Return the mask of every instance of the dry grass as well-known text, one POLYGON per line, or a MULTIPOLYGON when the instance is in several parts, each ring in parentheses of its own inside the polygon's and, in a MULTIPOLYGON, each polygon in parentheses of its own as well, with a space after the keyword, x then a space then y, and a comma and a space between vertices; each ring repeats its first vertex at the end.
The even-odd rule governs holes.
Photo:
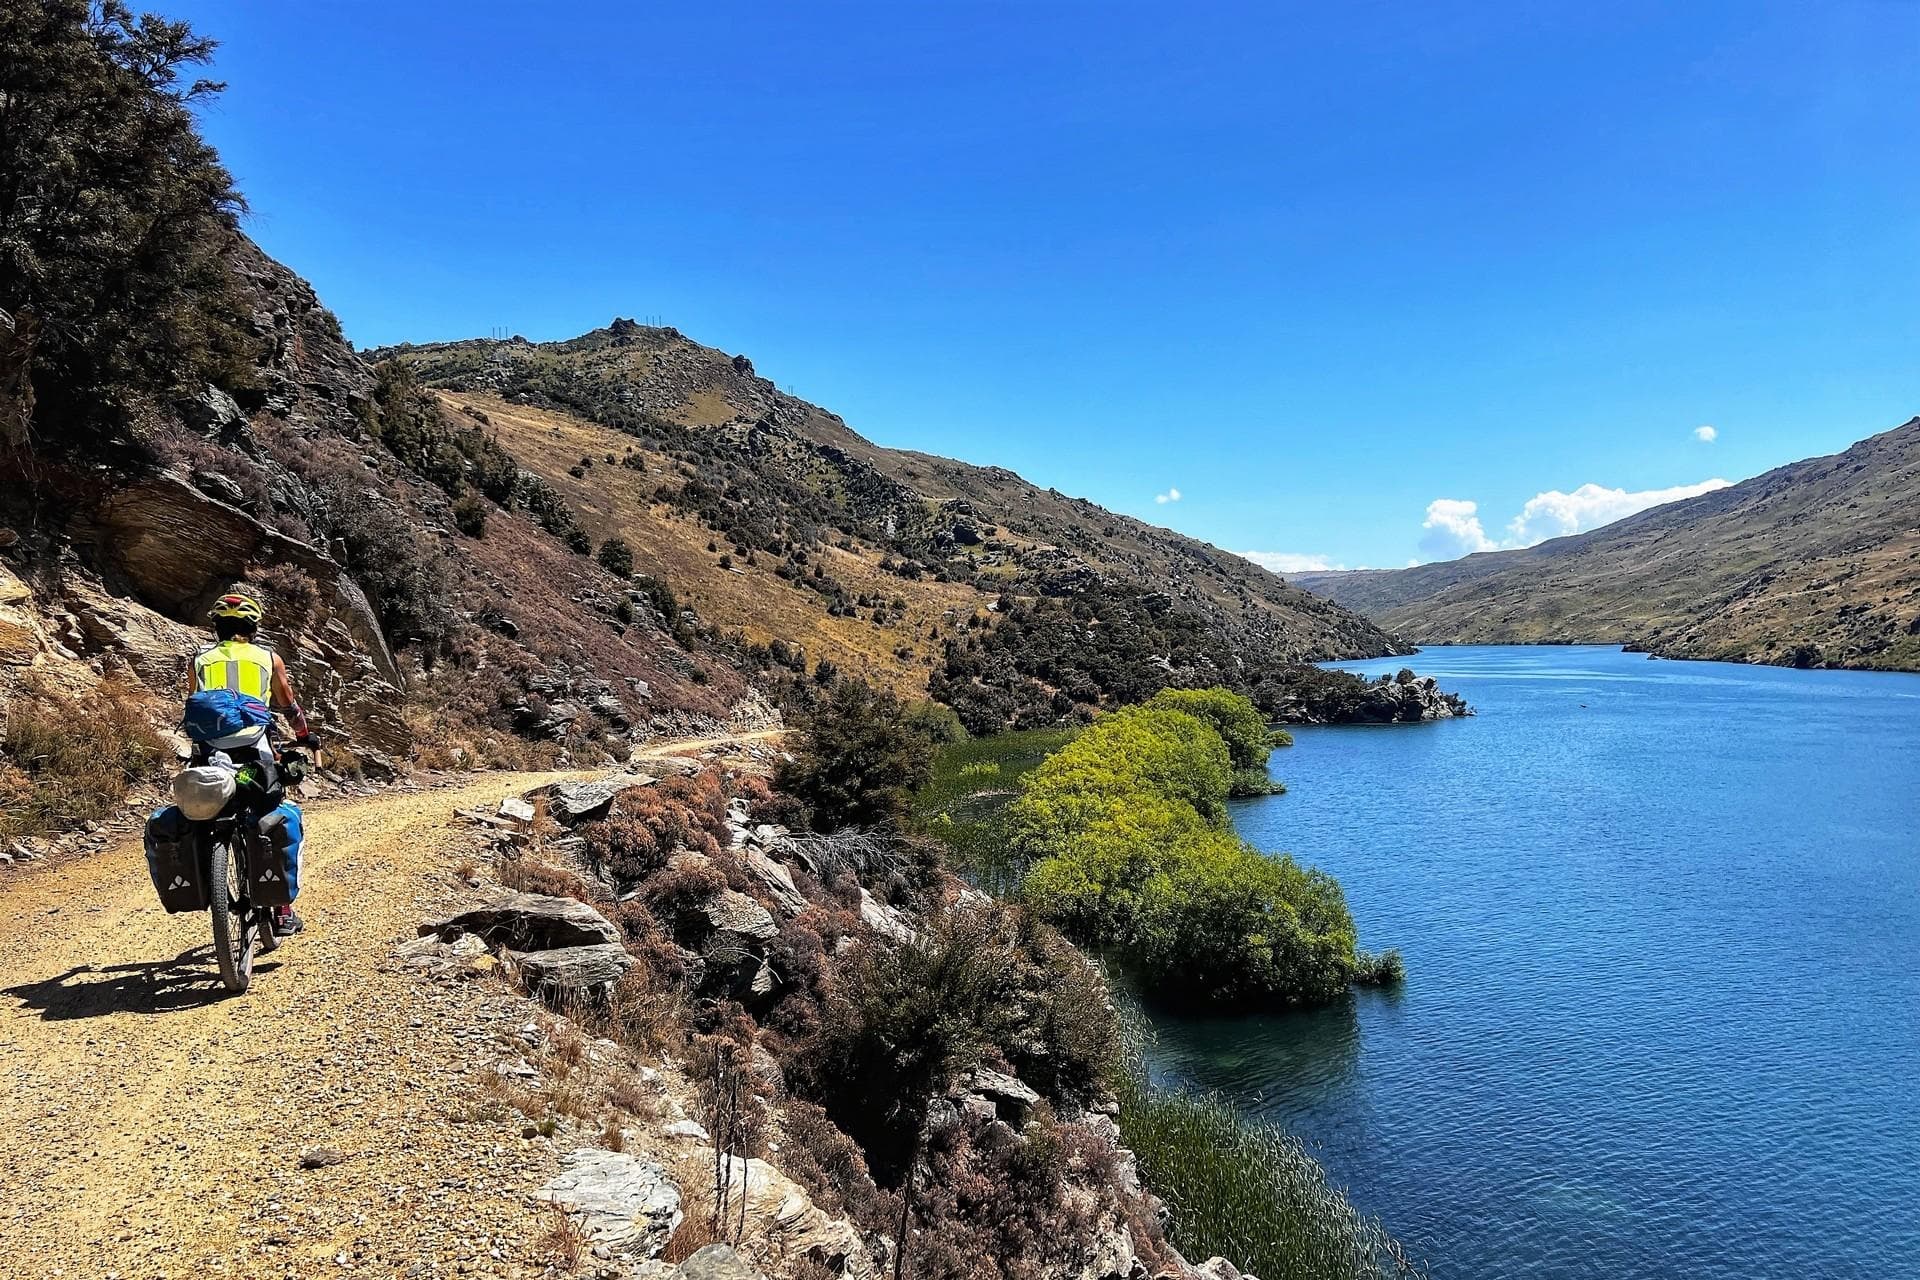
POLYGON ((550 1260, 569 1274, 577 1272, 587 1252, 586 1236, 579 1222, 568 1212, 554 1204, 550 1209, 549 1225, 540 1242, 541 1249, 550 1260))
POLYGON ((494 876, 504 886, 515 891, 563 897, 571 897, 590 903, 603 900, 605 895, 586 879, 566 869, 531 856, 503 853, 495 859, 494 876))
POLYGON ((685 1001, 682 991, 657 981, 643 957, 635 956, 636 963, 610 991, 604 1004, 593 1010, 581 1010, 579 1015, 591 1031, 638 1051, 656 1056, 685 1042, 685 1001))
POLYGON ((604 1094, 606 1101, 623 1113, 637 1119, 651 1119, 658 1116, 659 1108, 655 1095, 636 1075, 620 1072, 605 1085, 604 1094))
POLYGON ((12 838, 59 833, 118 815, 134 785, 159 782, 171 750, 154 727, 155 708, 139 688, 110 677, 84 698, 71 695, 40 679, 30 678, 5 709, 4 733, 0 733, 0 836, 12 838))
POLYGON ((561 1021, 556 1023, 548 1039, 549 1064, 555 1075, 563 1079, 568 1078, 586 1062, 588 1050, 587 1038, 572 1021, 561 1021))
POLYGON ((636 444, 632 437, 572 416, 471 393, 441 393, 449 408, 471 402, 490 416, 503 445, 562 492, 595 544, 616 534, 634 546, 637 571, 663 577, 708 622, 762 644, 778 638, 805 646, 810 659, 827 658, 842 670, 905 694, 924 696, 927 669, 918 659, 940 653, 940 643, 926 638, 931 626, 946 627, 948 610, 971 614, 991 598, 965 584, 904 580, 879 568, 880 550, 824 548, 818 553, 828 572, 852 593, 904 599, 908 607, 901 623, 877 628, 870 620, 829 617, 819 596, 774 575, 774 557, 762 555, 754 567, 735 556, 735 571, 719 567, 718 555, 705 549, 715 535, 695 518, 652 501, 661 481, 676 476, 672 460, 640 448, 647 472, 598 465, 578 479, 566 473, 583 456, 622 455, 636 444), (913 654, 903 661, 893 651, 904 643, 913 654))
POLYGON ((690 1196, 683 1208, 685 1217, 681 1225, 668 1240, 661 1255, 662 1260, 674 1264, 684 1262, 696 1252, 707 1245, 723 1241, 713 1228, 711 1204, 696 1204, 697 1196, 690 1196))

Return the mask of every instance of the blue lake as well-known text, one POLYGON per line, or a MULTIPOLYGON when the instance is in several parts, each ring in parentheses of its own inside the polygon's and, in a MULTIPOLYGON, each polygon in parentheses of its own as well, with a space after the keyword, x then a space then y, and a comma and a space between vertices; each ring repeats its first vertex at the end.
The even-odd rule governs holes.
POLYGON ((1366 948, 1400 947, 1409 966, 1406 986, 1307 1014, 1188 1019, 1157 1012, 1156 1072, 1211 1089, 1301 1135, 1363 1210, 1376 1215, 1444 1280, 1676 1277, 1695 1279, 1920 1276, 1920 676, 1657 661, 1607 648, 1461 647, 1350 667, 1370 675, 1410 664, 1470 699, 1478 717, 1420 726, 1304 729, 1271 765, 1290 793, 1236 806, 1235 821, 1247 840, 1329 870, 1342 881, 1366 948))

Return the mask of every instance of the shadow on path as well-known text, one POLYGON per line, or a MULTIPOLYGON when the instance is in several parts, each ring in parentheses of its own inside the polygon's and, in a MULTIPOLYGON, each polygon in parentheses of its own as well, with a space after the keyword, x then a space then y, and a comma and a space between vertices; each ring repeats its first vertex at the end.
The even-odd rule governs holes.
MULTIPOLYGON (((25 1007, 38 1010, 43 1021, 60 1021, 113 1015, 118 1013, 163 1014, 205 1006, 229 995, 218 979, 211 943, 195 946, 171 959, 125 964, 100 969, 86 964, 50 978, 5 989, 0 994, 15 998, 25 1007)), ((279 963, 255 961, 255 976, 272 972, 279 963)))

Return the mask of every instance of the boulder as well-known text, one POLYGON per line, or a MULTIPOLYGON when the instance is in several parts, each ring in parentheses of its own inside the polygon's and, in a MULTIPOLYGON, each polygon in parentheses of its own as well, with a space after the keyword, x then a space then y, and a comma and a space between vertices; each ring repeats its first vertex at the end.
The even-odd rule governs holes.
POLYGON ((766 890, 781 910, 789 916, 797 915, 809 905, 804 895, 799 891, 786 867, 774 861, 758 847, 748 847, 741 856, 742 865, 766 890))
POLYGON ((1126 1280, 1146 1274, 1133 1242, 1131 1231, 1126 1223, 1112 1218, 1104 1218, 1094 1233, 1091 1255, 1079 1274, 1078 1280, 1126 1280))
POLYGON ((194 472, 192 478, 194 484, 202 493, 233 506, 242 506, 246 500, 246 495, 239 484, 223 474, 203 470, 194 472))
POLYGON ((210 439, 219 439, 223 436, 248 427, 248 421, 237 401, 223 390, 209 384, 197 395, 180 399, 176 404, 182 420, 190 429, 210 439))
POLYGON ((623 946, 612 942, 527 952, 510 953, 520 968, 521 974, 529 989, 550 1000, 562 1003, 575 998, 590 998, 603 993, 618 981, 636 962, 623 946))
POLYGON ((1257 1278, 1242 1272, 1230 1261, 1220 1256, 1214 1256, 1192 1268, 1193 1273, 1204 1280, 1257 1280, 1257 1278))
POLYGON ((725 1244, 716 1243, 707 1245, 696 1251, 681 1264, 679 1270, 685 1280, 764 1280, 762 1273, 731 1247, 725 1244))
POLYGON ((752 898, 735 890, 727 889, 717 894, 702 907, 702 912, 716 935, 728 935, 756 942, 766 942, 779 932, 779 926, 770 913, 752 898))
POLYGON ((904 913, 893 907, 878 901, 863 887, 861 891, 860 915, 863 923, 876 933, 894 942, 903 944, 913 940, 915 932, 904 913))
POLYGON ((626 790, 650 784, 655 780, 640 774, 576 782, 556 783, 548 792, 548 811, 553 820, 569 827, 605 818, 615 797, 626 790))
POLYGON ((680 1189, 661 1164, 635 1155, 582 1147, 563 1159, 562 1168, 536 1195, 578 1218, 589 1243, 615 1257, 637 1262, 656 1257, 683 1220, 680 1189))
POLYGON ((32 591, 4 565, 0 563, 0 664, 18 666, 29 665, 48 643, 33 606, 34 600, 32 591))
POLYGON ((620 930, 591 906, 576 899, 501 890, 490 891, 481 902, 439 920, 421 924, 419 934, 451 938, 466 934, 477 935, 489 943, 520 951, 544 951, 620 943, 620 930))
POLYGON ((982 1067, 974 1069, 968 1082, 967 1095, 984 1099, 992 1105, 997 1116, 1017 1128, 1024 1124, 1032 1108, 1040 1102, 1040 1096, 1016 1077, 982 1067))
POLYGON ((535 817, 535 808, 530 802, 518 797, 511 796, 501 799, 497 809, 498 815, 503 818, 522 823, 532 823, 535 817))
MULTIPOLYGON (((780 1256, 791 1259, 808 1258, 850 1280, 871 1280, 878 1270, 854 1226, 845 1219, 832 1217, 813 1203, 805 1190, 763 1160, 726 1156, 734 1195, 744 1195, 748 1239, 764 1239, 780 1256)), ((689 1161, 710 1177, 720 1161, 711 1147, 692 1148, 689 1161)))

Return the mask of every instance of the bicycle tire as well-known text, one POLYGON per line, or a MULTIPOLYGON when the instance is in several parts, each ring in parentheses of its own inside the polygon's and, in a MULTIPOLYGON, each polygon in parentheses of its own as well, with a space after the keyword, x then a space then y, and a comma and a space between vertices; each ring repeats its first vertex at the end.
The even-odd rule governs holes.
POLYGON ((236 920, 232 895, 232 851, 225 841, 214 840, 210 855, 211 916, 214 950, 222 983, 230 992, 241 993, 248 989, 251 974, 252 939, 244 921, 236 920))

